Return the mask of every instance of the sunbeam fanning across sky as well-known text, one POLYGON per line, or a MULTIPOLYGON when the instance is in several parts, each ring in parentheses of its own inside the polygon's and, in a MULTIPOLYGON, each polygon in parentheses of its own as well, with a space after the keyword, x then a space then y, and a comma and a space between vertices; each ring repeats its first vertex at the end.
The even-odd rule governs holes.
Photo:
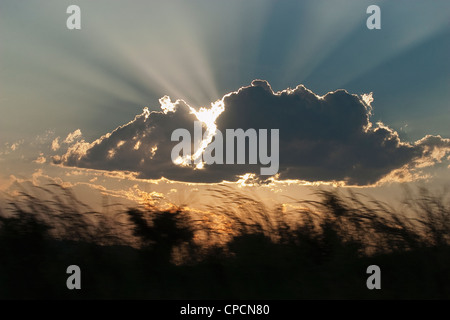
MULTIPOLYGON (((10 45, 2 46, 2 57, 9 60, 2 68, 3 99, 11 102, 5 105, 12 117, 36 117, 39 108, 47 109, 61 120, 61 129, 70 124, 64 124, 65 111, 82 121, 83 116, 76 112, 77 108, 83 108, 86 123, 103 111, 114 111, 109 124, 106 119, 99 121, 104 131, 118 124, 124 115, 132 115, 144 106, 153 107, 160 97, 168 95, 174 99, 182 99, 195 108, 207 106, 225 94, 258 78, 268 79, 274 88, 281 89, 303 83, 320 94, 341 88, 361 93, 373 91, 386 113, 378 116, 399 123, 405 107, 400 105, 400 92, 405 91, 400 80, 396 93, 387 90, 376 70, 395 58, 408 52, 413 56, 432 37, 448 35, 448 6, 442 1, 431 7, 421 0, 411 3, 403 1, 381 2, 387 10, 383 15, 383 28, 375 33, 365 28, 367 1, 359 1, 356 5, 351 1, 241 1, 235 0, 222 3, 201 0, 187 1, 174 0, 161 2, 135 1, 134 5, 125 9, 120 1, 81 1, 77 3, 84 8, 82 31, 70 33, 64 26, 64 16, 57 14, 65 9, 68 2, 48 3, 4 1, 2 5, 2 40, 10 45), (27 97, 19 96, 15 83, 19 82, 28 92, 27 97), (21 35, 23 40, 17 41, 17 35, 21 35), (28 58, 27 52, 33 52, 33 56, 28 58), (7 13, 15 11, 14 18, 7 13), (30 100, 35 107, 30 108, 30 100)), ((415 83, 425 85, 436 82, 426 70, 430 69, 428 60, 418 61, 405 59, 398 65, 413 69, 427 77, 416 76, 415 83)), ((442 61, 433 95, 439 101, 449 100, 448 90, 436 89, 448 79, 449 63, 442 61)), ((417 93, 404 92, 411 109, 420 114, 417 93)), ((429 47, 427 55, 448 52, 448 42, 441 42, 435 50, 429 47)), ((415 138, 424 135, 422 126, 417 125, 417 132, 412 126, 408 128, 415 138)), ((5 120, 2 127, 14 136, 13 123, 5 120)), ((84 131, 93 136, 101 132, 88 127, 84 131)), ((416 120, 408 117, 399 127, 416 120)), ((397 76, 408 83, 404 72, 397 76)), ((35 126, 28 126, 26 130, 35 133, 35 126)), ((432 111, 431 117, 436 118, 437 109, 432 111)), ((46 121, 45 126, 52 127, 51 121, 46 121)), ((440 128, 448 133, 447 126, 440 128)))

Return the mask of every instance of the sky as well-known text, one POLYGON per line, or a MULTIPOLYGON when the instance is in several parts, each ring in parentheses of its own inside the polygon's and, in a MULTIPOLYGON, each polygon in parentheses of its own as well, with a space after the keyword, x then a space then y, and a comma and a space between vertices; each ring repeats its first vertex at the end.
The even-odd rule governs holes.
POLYGON ((89 198, 93 191, 133 202, 153 194, 181 202, 199 198, 192 195, 222 181, 254 191, 263 198, 270 194, 273 201, 283 201, 283 197, 309 195, 314 185, 336 185, 363 188, 375 194, 390 195, 392 189, 408 183, 422 183, 433 186, 445 185, 449 179, 450 137, 449 115, 450 87, 450 3, 446 1, 409 1, 237 0, 99 1, 1 0, 0 5, 0 189, 5 193, 18 183, 41 184, 50 179, 77 189, 82 198, 89 198), (270 180, 258 175, 260 165, 212 165, 199 170, 174 164, 170 159, 171 133, 178 128, 193 130, 193 123, 200 115, 202 109, 217 111, 210 125, 224 132, 231 128, 280 129, 280 174, 270 180), (74 3, 81 8, 81 30, 68 30, 66 8, 74 3), (381 30, 368 30, 366 8, 374 4, 381 8, 381 30))

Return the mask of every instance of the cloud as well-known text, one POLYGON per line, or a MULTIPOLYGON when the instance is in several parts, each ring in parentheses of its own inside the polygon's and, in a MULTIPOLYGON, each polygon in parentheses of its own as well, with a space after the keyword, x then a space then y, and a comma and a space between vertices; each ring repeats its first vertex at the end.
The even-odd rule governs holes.
POLYGON ((40 164, 42 164, 46 162, 46 158, 43 155, 43 153, 40 153, 39 157, 32 162, 34 162, 40 164))
MULTIPOLYGON (((135 172, 138 178, 155 179, 163 178, 189 182, 202 182, 241 181, 244 175, 254 177, 260 174, 261 164, 230 165, 206 165, 201 169, 173 164, 171 160, 171 150, 179 142, 170 140, 174 129, 184 128, 193 135, 194 124, 205 112, 216 117, 215 125, 223 133, 228 129, 279 129, 279 171, 275 178, 279 180, 329 181, 341 181, 349 185, 368 185, 383 181, 398 181, 400 176, 414 179, 420 176, 416 171, 443 161, 450 150, 450 140, 437 136, 427 136, 413 143, 401 141, 397 132, 382 123, 373 124, 370 120, 372 109, 372 93, 359 96, 340 89, 320 97, 302 85, 275 93, 268 82, 263 80, 254 80, 251 84, 227 95, 207 109, 197 111, 180 99, 173 103, 167 96, 160 100, 162 111, 150 113, 147 108, 133 120, 91 143, 81 140, 70 145, 66 153, 54 158, 54 162, 68 166, 106 170, 135 172)), ((65 141, 81 137, 81 130, 68 135, 65 141)), ((208 121, 204 120, 204 132, 210 129, 211 116, 208 121)))
POLYGON ((68 134, 68 135, 64 141, 64 143, 69 144, 73 143, 76 140, 81 138, 82 137, 82 133, 80 129, 78 129, 73 132, 68 134))
POLYGON ((52 142, 51 147, 52 151, 56 151, 59 150, 60 146, 59 141, 59 137, 55 138, 52 142))
POLYGON ((11 148, 12 151, 16 151, 18 149, 20 145, 24 143, 24 142, 23 138, 22 140, 16 142, 12 144, 10 148, 11 148))

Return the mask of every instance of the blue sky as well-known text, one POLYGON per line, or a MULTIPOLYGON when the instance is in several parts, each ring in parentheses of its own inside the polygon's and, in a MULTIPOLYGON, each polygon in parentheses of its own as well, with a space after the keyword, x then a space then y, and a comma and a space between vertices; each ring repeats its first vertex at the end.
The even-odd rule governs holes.
POLYGON ((232 1, 133 1, 125 5, 123 1, 76 1, 81 8, 82 30, 70 32, 65 26, 67 6, 74 1, 5 1, 0 4, 0 64, 2 141, 39 133, 47 129, 54 129, 61 134, 79 128, 91 137, 95 137, 130 119, 145 106, 154 109, 159 107, 158 99, 168 93, 173 99, 184 98, 194 105, 206 104, 258 78, 268 80, 276 91, 302 84, 319 94, 342 88, 354 93, 374 92, 375 119, 379 119, 399 130, 403 127, 410 139, 417 139, 429 133, 450 137, 448 105, 450 98, 449 25, 450 3, 443 1, 271 1, 264 0, 232 1), (382 10, 382 30, 368 30, 365 26, 367 5, 377 3, 382 10))

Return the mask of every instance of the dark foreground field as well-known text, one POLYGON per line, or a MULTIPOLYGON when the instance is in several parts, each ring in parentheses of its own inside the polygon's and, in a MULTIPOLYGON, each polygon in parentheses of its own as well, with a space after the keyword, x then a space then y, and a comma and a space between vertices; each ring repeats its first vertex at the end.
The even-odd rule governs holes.
POLYGON ((409 194, 400 210, 354 194, 322 191, 318 202, 300 202, 298 208, 288 213, 280 207, 269 209, 253 199, 226 189, 214 191, 222 204, 209 210, 227 219, 220 228, 215 228, 214 223, 204 223, 209 219, 191 215, 187 209, 174 207, 167 210, 158 210, 156 205, 118 212, 114 217, 90 211, 76 200, 69 191, 61 188, 58 192, 47 189, 51 199, 23 193, 11 200, 10 209, 0 214, 0 299, 129 299, 321 299, 349 298, 354 299, 450 299, 450 217, 448 197, 429 194, 424 190, 409 194), (69 265, 78 265, 81 269, 81 290, 69 290, 66 286, 67 275, 66 270, 69 265), (381 290, 369 290, 366 285, 367 275, 366 270, 369 265, 378 265, 381 269, 381 290), (224 234, 229 236, 224 242, 208 240, 221 238, 224 234))

